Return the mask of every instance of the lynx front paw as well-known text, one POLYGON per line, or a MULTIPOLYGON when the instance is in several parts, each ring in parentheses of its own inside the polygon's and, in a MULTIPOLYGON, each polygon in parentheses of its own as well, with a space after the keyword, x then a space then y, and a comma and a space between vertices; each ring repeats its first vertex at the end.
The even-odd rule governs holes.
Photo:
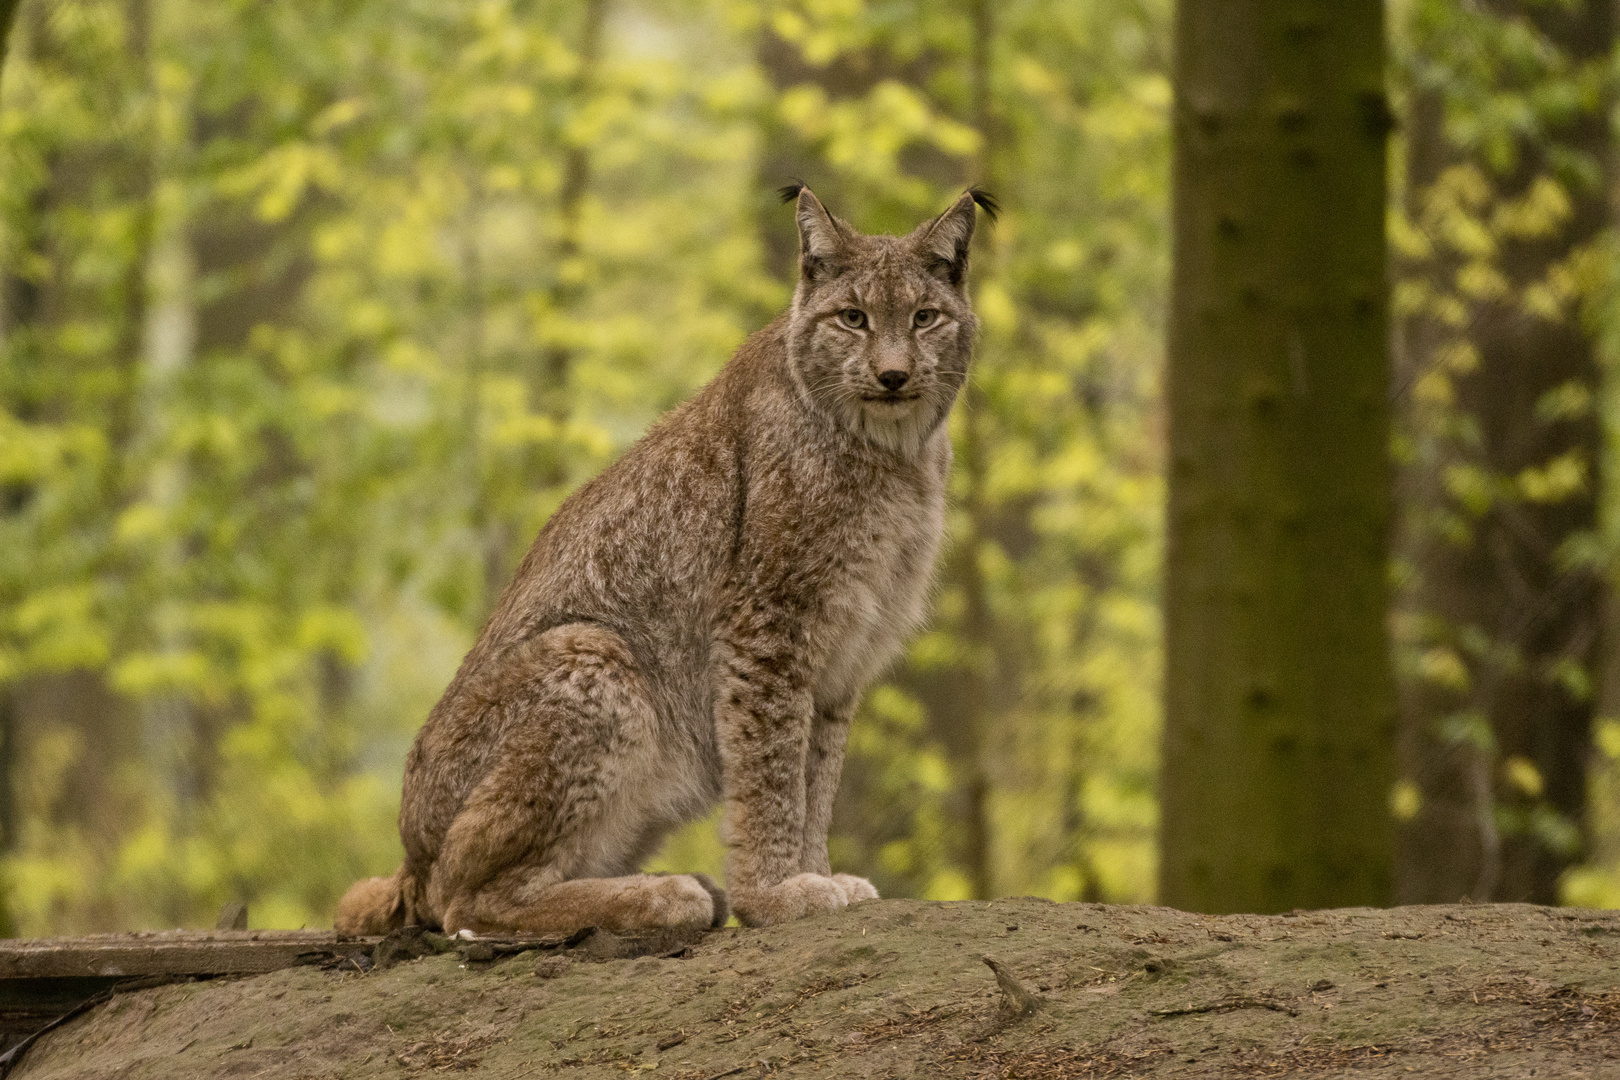
POLYGON ((725 920, 725 894, 704 875, 671 875, 657 878, 655 887, 649 891, 645 925, 676 928, 683 927, 712 928, 725 920))
POLYGON ((817 913, 841 909, 849 903, 845 890, 835 878, 812 873, 802 873, 771 886, 748 888, 733 887, 731 897, 738 919, 748 926, 767 926, 800 918, 817 913))
POLYGON ((879 895, 876 889, 867 879, 850 874, 840 873, 832 876, 832 880, 836 883, 843 893, 848 903, 852 904, 867 900, 879 899, 879 895))

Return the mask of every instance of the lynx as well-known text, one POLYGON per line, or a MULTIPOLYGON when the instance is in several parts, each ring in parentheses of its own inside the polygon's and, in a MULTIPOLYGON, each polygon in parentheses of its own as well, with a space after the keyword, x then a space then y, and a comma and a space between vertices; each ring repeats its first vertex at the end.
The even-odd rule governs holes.
POLYGON ((707 388, 668 415, 615 464, 570 497, 542 529, 408 755, 399 822, 406 860, 394 876, 357 882, 340 901, 335 924, 344 933, 380 933, 411 923, 479 933, 721 926, 732 908, 745 925, 773 924, 878 896, 865 878, 831 872, 826 839, 852 714, 862 692, 921 622, 943 528, 946 477, 952 456, 944 420, 966 378, 977 327, 965 284, 978 206, 994 215, 994 200, 975 189, 905 237, 863 235, 828 211, 804 185, 782 191, 796 205, 801 273, 789 311, 750 337, 707 388), (638 873, 669 831, 724 799, 729 896, 705 876, 638 873))

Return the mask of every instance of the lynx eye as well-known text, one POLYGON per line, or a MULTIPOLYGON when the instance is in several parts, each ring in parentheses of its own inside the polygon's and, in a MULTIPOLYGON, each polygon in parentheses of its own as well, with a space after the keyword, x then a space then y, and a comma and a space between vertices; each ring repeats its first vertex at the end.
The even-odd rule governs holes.
POLYGON ((867 317, 864 311, 853 308, 847 308, 839 311, 838 316, 842 324, 852 329, 859 329, 865 327, 867 323, 867 317))
POLYGON ((936 322, 940 314, 937 309, 924 308, 915 312, 913 316, 913 325, 917 328, 923 328, 931 325, 936 322))

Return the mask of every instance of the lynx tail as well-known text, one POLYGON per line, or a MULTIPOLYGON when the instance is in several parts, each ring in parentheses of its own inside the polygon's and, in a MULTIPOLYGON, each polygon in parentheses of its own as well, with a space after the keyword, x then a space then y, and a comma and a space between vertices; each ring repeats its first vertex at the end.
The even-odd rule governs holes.
POLYGON ((391 877, 374 877, 358 881, 348 889, 338 903, 333 926, 339 933, 364 936, 384 935, 407 924, 406 872, 403 866, 391 877))

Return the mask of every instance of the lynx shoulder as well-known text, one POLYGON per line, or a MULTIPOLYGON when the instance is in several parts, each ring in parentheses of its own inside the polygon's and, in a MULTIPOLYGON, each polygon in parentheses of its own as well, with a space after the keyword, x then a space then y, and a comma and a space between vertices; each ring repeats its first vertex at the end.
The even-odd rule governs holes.
POLYGON ((800 278, 790 311, 751 337, 710 385, 659 423, 617 463, 571 496, 541 531, 470 652, 421 730, 408 757, 399 823, 407 859, 395 875, 356 883, 338 905, 338 929, 368 934, 415 922, 480 932, 721 925, 732 907, 747 924, 774 923, 877 896, 870 883, 830 869, 826 835, 851 717, 860 695, 922 621, 944 519, 945 482, 951 454, 944 421, 967 376, 976 327, 965 285, 977 209, 995 204, 975 191, 905 237, 865 236, 829 213, 807 187, 784 192, 795 204, 801 244, 800 278), (637 872, 669 831, 725 801, 728 894, 702 875, 649 875, 637 872))

